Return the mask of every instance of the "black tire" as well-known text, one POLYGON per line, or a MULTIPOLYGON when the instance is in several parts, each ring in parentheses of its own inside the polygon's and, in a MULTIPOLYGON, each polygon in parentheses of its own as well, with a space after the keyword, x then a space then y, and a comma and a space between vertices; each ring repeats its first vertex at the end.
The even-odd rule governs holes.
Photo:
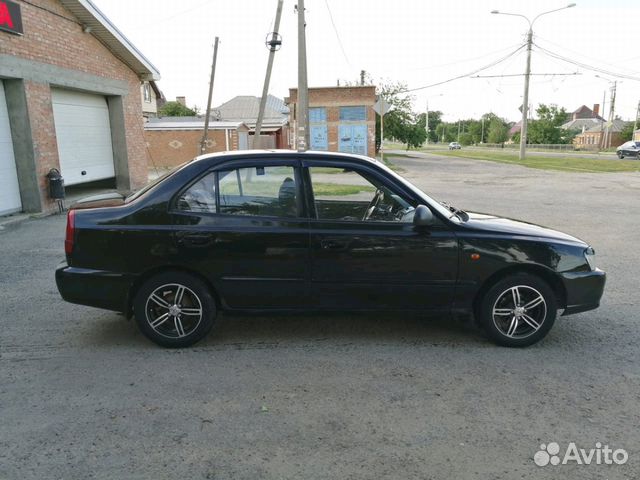
POLYGON ((498 281, 485 293, 480 306, 480 322, 489 338, 498 345, 510 347, 525 347, 533 344, 545 337, 554 324, 557 314, 557 302, 555 294, 549 285, 541 279, 533 275, 523 273, 508 276, 498 281))
POLYGON ((138 291, 134 303, 134 310, 136 321, 142 333, 149 339, 160 346, 174 348, 181 348, 191 346, 206 336, 214 325, 217 310, 214 298, 208 286, 195 276, 182 272, 173 271, 161 273, 147 280, 138 291))
POLYGON ((617 154, 619 159, 623 159, 624 157, 623 153, 622 152, 618 152, 618 154, 617 154))

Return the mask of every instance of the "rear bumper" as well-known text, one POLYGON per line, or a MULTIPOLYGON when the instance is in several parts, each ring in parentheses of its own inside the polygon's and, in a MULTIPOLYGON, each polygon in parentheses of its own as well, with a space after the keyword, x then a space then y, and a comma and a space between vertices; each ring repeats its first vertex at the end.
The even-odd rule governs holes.
POLYGON ((563 273, 562 277, 567 296, 567 305, 562 315, 568 315, 595 309, 599 307, 601 298, 603 294, 606 281, 606 274, 601 270, 597 269, 589 272, 569 273, 563 273))
POLYGON ((63 261, 57 268, 55 275, 57 287, 63 299, 68 302, 121 312, 125 312, 128 299, 128 295, 133 281, 132 277, 128 275, 98 270, 70 267, 63 261))

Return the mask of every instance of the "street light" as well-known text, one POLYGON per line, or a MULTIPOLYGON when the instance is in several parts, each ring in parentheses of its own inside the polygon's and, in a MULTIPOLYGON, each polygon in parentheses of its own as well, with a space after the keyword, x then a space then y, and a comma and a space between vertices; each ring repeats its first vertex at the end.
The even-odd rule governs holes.
POLYGON ((429 116, 428 118, 429 113, 429 109, 428 102, 429 98, 441 97, 444 94, 437 94, 439 95, 434 95, 426 99, 426 118, 425 116, 426 123, 425 127, 426 131, 426 145, 430 144, 429 143, 429 116))
POLYGON ((531 54, 533 30, 532 29, 534 24, 537 19, 544 15, 576 6, 576 3, 571 3, 564 7, 544 12, 537 15, 532 21, 527 17, 525 15, 513 13, 503 12, 496 10, 491 11, 492 14, 498 14, 522 17, 529 23, 529 28, 527 36, 527 55, 523 101, 522 110, 521 135, 520 140, 520 151, 519 156, 520 160, 524 160, 525 156, 527 130, 529 82, 531 70, 531 54))

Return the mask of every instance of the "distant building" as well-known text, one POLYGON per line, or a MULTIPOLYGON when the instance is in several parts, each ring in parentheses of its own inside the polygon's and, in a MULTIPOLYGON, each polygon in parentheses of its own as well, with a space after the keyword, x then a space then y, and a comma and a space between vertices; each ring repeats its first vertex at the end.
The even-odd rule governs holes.
POLYGON ((582 133, 588 130, 601 125, 605 121, 599 114, 599 104, 594 104, 593 109, 590 109, 584 105, 583 105, 573 112, 571 114, 571 119, 560 127, 565 130, 578 131, 582 133))
POLYGON ((144 81, 140 86, 143 116, 147 122, 149 118, 158 117, 158 111, 166 102, 164 95, 159 89, 156 82, 152 80, 153 81, 144 81))
POLYGON ((640 129, 634 131, 633 138, 634 141, 640 141, 640 129))
POLYGON ((597 125, 595 125, 579 134, 575 137, 573 142, 576 149, 595 149, 614 147, 624 143, 620 133, 624 128, 629 123, 619 119, 615 119, 609 127, 606 122, 601 122, 597 125), (609 137, 607 140, 607 130, 609 137), (603 145, 606 140, 607 145, 603 145))
MULTIPOLYGON (((204 130, 204 117, 163 117, 161 118, 151 118, 144 126, 144 132, 151 163, 154 167, 173 167, 191 160, 200 154, 200 144, 204 130)), ((210 121, 205 153, 239 150, 245 150, 249 148, 248 135, 248 127, 242 122, 230 122, 210 121)))
MULTIPOLYGON (((283 100, 272 95, 268 95, 261 130, 261 148, 289 148, 290 142, 289 138, 288 119, 289 109, 283 100)), ((253 137, 259 112, 260 97, 252 96, 236 96, 230 100, 212 109, 211 115, 212 119, 218 121, 243 122, 249 129, 249 145, 253 148, 253 137)))
MULTIPOLYGON (((310 140, 309 149, 339 152, 353 153, 375 157, 375 125, 376 115, 373 107, 376 101, 375 86, 349 86, 345 87, 331 87, 309 88, 309 118, 310 140)), ((291 146, 296 147, 298 99, 296 88, 291 88, 289 97, 284 100, 290 108, 289 119, 292 133, 291 146)))

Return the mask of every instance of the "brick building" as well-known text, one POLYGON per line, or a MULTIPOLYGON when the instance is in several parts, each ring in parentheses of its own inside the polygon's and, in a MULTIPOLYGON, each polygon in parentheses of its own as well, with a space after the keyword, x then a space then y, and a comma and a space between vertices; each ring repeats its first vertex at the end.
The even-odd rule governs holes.
MULTIPOLYGON (((266 102, 261 131, 261 142, 259 148, 270 149, 285 149, 289 147, 288 109, 283 100, 272 95, 268 95, 266 102)), ((258 116, 261 98, 253 96, 237 96, 211 110, 213 119, 220 121, 243 122, 249 129, 249 148, 254 148, 253 138, 258 116)))
POLYGON ((618 146, 624 142, 622 135, 622 131, 628 123, 620 119, 616 119, 610 124, 603 122, 590 128, 575 136, 573 142, 575 148, 582 150, 596 150, 609 148, 618 146))
POLYGON ((33 0, 29 2, 0 0, 0 8, 10 16, 3 15, 0 26, 0 214, 22 211, 33 212, 53 210, 55 204, 48 196, 47 173, 53 168, 60 170, 67 186, 102 180, 110 182, 119 189, 137 188, 147 182, 147 157, 142 128, 143 121, 140 88, 141 82, 159 79, 159 72, 89 0, 33 0))
MULTIPOLYGON (((200 145, 204 130, 204 118, 196 117, 162 117, 158 119, 152 118, 143 126, 151 162, 156 167, 173 167, 191 160, 200 154, 200 145)), ((209 153, 236 150, 245 150, 249 148, 248 127, 242 122, 210 121, 205 153, 209 153)))
MULTIPOLYGON (((309 109, 310 149, 353 153, 375 157, 375 112, 373 108, 376 101, 375 86, 350 86, 348 87, 331 87, 309 88, 309 109)), ((297 143, 297 88, 291 88, 289 97, 284 100, 289 107, 289 123, 291 127, 291 148, 295 147, 297 143)))

